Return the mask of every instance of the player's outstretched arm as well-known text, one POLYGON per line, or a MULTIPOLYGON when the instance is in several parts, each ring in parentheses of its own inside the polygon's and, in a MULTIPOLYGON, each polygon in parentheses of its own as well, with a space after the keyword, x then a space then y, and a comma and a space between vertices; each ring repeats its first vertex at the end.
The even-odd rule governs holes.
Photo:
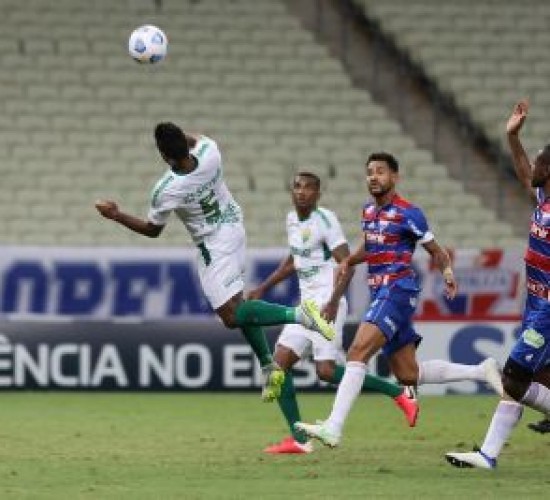
POLYGON ((247 295, 247 300, 253 300, 261 298, 268 290, 277 284, 291 276, 295 271, 294 261, 292 255, 288 255, 288 257, 281 262, 276 270, 270 275, 256 288, 250 291, 247 295))
POLYGON ((440 246, 433 238, 432 240, 423 244, 424 249, 430 254, 435 264, 442 274, 444 281, 446 290, 446 294, 449 299, 454 299, 458 291, 458 287, 451 264, 451 260, 447 251, 440 246))
POLYGON ((520 100, 514 107, 506 125, 507 136, 516 174, 519 180, 526 188, 532 196, 537 196, 531 185, 532 173, 532 166, 520 140, 519 133, 528 115, 529 108, 529 104, 527 100, 520 100))
POLYGON ((367 253, 365 249, 365 243, 363 239, 359 244, 354 253, 347 257, 343 259, 340 263, 339 269, 342 269, 342 273, 345 268, 353 267, 364 262, 367 256, 367 253))
POLYGON ((115 221, 131 230, 135 232, 154 239, 160 235, 164 227, 153 224, 150 222, 128 214, 121 211, 116 203, 110 200, 98 200, 95 204, 96 208, 101 215, 106 218, 115 221))

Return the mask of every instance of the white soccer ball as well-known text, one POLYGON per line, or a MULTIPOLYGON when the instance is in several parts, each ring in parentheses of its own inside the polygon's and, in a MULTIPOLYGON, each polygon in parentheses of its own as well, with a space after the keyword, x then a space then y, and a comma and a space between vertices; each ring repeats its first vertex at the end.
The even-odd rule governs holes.
POLYGON ((152 64, 160 62, 167 54, 168 41, 164 32, 156 26, 150 25, 145 25, 139 27, 132 32, 129 39, 129 53, 133 59, 140 63, 147 63, 152 64))

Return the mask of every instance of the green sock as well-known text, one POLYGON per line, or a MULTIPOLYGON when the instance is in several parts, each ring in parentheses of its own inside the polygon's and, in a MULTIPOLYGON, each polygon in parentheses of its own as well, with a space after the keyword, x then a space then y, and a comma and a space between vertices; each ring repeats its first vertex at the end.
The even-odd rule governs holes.
POLYGON ((237 308, 235 313, 236 317, 237 326, 247 326, 251 325, 264 326, 292 323, 296 323, 296 308, 292 307, 288 307, 259 300, 242 301, 237 308))
POLYGON ((278 400, 279 406, 290 428, 292 435, 296 441, 303 444, 308 441, 307 436, 301 432, 294 429, 294 423, 301 420, 294 387, 292 375, 290 372, 285 372, 285 380, 281 390, 281 394, 278 400))
MULTIPOLYGON (((362 388, 387 395, 394 398, 400 395, 403 391, 402 387, 383 378, 367 374, 365 377, 362 388)), ((336 365, 332 379, 330 382, 336 385, 340 383, 343 377, 345 369, 345 366, 336 365)))
POLYGON ((263 330, 260 326, 248 325, 250 326, 242 326, 241 331, 258 359, 261 367, 263 367, 273 362, 272 354, 263 330))

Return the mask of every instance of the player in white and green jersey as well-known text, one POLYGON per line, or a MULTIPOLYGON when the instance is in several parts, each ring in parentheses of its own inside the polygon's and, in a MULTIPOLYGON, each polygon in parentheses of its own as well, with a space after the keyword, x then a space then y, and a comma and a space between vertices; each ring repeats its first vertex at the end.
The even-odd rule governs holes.
POLYGON ((264 371, 266 381, 261 397, 268 402, 277 398, 284 380, 284 372, 274 362, 263 331, 262 326, 288 323, 297 323, 313 329, 329 339, 334 337, 333 327, 323 319, 314 301, 304 301, 298 308, 287 307, 258 300, 243 301, 246 238, 241 209, 233 198, 224 181, 221 155, 216 142, 205 136, 186 135, 180 128, 172 123, 159 123, 155 129, 155 139, 158 150, 169 168, 155 186, 147 219, 142 219, 123 212, 114 201, 104 200, 96 202, 96 207, 102 216, 115 221, 137 233, 150 237, 158 237, 167 223, 170 213, 174 212, 188 230, 196 246, 199 276, 203 290, 213 308, 228 328, 240 328, 256 355, 264 371))
MULTIPOLYGON (((314 360, 318 376, 321 380, 337 385, 343 377, 345 358, 342 348, 343 328, 347 313, 347 302, 343 294, 352 276, 353 271, 344 279, 335 284, 335 266, 350 254, 349 246, 336 216, 332 211, 317 206, 320 196, 320 178, 309 172, 300 172, 294 178, 292 186, 292 201, 295 208, 288 214, 286 224, 290 254, 265 281, 248 295, 252 298, 260 298, 268 289, 295 273, 299 278, 301 300, 312 300, 323 307, 322 313, 326 320, 335 323, 336 336, 331 342, 301 325, 286 325, 277 342, 274 358, 276 363, 287 372, 278 402, 293 435, 264 450, 268 453, 276 454, 289 453, 298 454, 312 452, 312 447, 304 433, 296 430, 293 425, 301 419, 290 371, 299 360, 311 354, 314 360)), ((391 396, 404 413, 410 426, 415 426, 418 411, 417 401, 409 397, 404 388, 376 376, 365 375, 363 388, 391 396)))

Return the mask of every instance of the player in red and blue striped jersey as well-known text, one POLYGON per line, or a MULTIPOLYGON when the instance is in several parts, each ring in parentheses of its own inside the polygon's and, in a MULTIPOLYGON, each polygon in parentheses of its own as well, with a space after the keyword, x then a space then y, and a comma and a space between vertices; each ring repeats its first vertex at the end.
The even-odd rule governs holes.
POLYGON ((462 365, 440 360, 431 360, 418 364, 416 360, 416 348, 421 339, 414 329, 412 322, 420 291, 418 279, 412 267, 412 257, 417 245, 421 245, 431 256, 444 278, 447 297, 451 299, 456 295, 457 285, 447 252, 437 243, 421 209, 406 200, 396 193, 395 188, 399 174, 399 162, 389 153, 374 153, 368 159, 366 165, 366 175, 369 191, 374 200, 364 206, 362 225, 364 240, 355 253, 342 261, 339 266, 338 275, 342 277, 347 275, 349 267, 364 262, 368 264, 371 303, 361 322, 348 352, 345 374, 339 386, 331 414, 323 424, 298 423, 294 426, 330 446, 336 446, 340 440, 344 423, 359 392, 366 372, 366 362, 381 349, 388 358, 390 369, 401 383, 408 386, 448 382, 459 380, 478 380, 488 382, 498 393, 502 392, 498 367, 495 360, 489 359, 478 365, 462 365))
POLYGON ((527 295, 522 324, 522 333, 512 350, 505 365, 503 375, 503 383, 505 394, 497 406, 483 444, 480 448, 468 453, 450 452, 446 454, 447 461, 458 467, 475 467, 492 469, 496 467, 498 457, 508 437, 521 418, 524 404, 546 415, 550 415, 550 390, 547 386, 549 382, 550 360, 550 144, 546 145, 536 156, 532 166, 519 138, 519 133, 528 115, 529 105, 525 99, 516 104, 506 126, 508 140, 518 178, 536 200, 537 204, 531 219, 529 239, 525 257, 527 284, 527 295))

